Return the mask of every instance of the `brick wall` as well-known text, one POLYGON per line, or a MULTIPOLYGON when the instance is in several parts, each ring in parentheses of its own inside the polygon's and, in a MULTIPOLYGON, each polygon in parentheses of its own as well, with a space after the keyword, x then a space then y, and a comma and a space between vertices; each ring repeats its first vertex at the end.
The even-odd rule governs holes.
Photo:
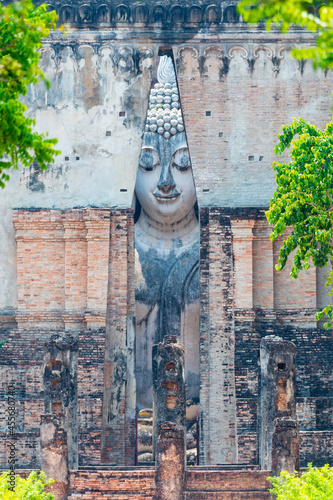
MULTIPOLYGON (((301 38, 293 33, 277 38, 275 34, 271 37, 254 30, 249 34, 241 30, 236 34, 225 33, 217 40, 207 36, 203 42, 199 38, 173 46, 182 107, 196 186, 199 207, 211 206, 228 207, 268 206, 275 188, 274 173, 270 166, 275 159, 273 149, 282 125, 291 122, 294 117, 301 117, 321 127, 331 120, 331 97, 332 75, 314 71, 309 63, 301 64, 290 57, 290 48, 301 42, 301 38)), ((286 154, 278 162, 288 158, 286 154)))
MULTIPOLYGON (((274 253, 263 209, 244 208, 240 209, 201 209, 201 423, 201 463, 208 462, 209 449, 220 448, 214 432, 220 432, 219 421, 222 409, 216 394, 223 400, 221 389, 222 371, 229 375, 229 388, 236 393, 235 409, 237 416, 238 461, 255 465, 257 461, 257 396, 259 343, 262 337, 274 333, 297 344, 297 411, 301 433, 301 464, 321 461, 319 449, 326 461, 333 461, 331 443, 333 430, 332 413, 333 390, 332 365, 332 338, 327 332, 312 328, 314 308, 314 278, 311 270, 308 284, 305 278, 302 287, 291 281, 287 272, 279 274, 274 269, 274 253), (292 307, 273 309, 276 292, 282 297, 285 289, 292 307), (222 331, 235 336, 235 344, 223 344, 227 338, 220 335, 222 331), (302 291, 306 308, 295 308, 294 304, 302 304, 302 291), (312 450, 310 445, 312 434, 315 442, 312 450), (227 352, 228 356, 223 359, 218 354, 227 352)), ((63 326, 66 318, 66 305, 73 301, 76 293, 78 312, 66 328, 78 341, 77 381, 78 459, 81 466, 98 465, 100 460, 104 378, 104 329, 82 329, 82 325, 101 324, 103 302, 106 311, 107 269, 110 258, 110 326, 119 333, 121 342, 134 342, 132 326, 134 298, 131 278, 133 271, 133 223, 131 211, 112 211, 111 255, 108 250, 109 238, 110 211, 90 209, 86 211, 17 211, 15 215, 18 239, 20 309, 18 319, 35 323, 38 328, 12 331, 7 342, 0 351, 0 360, 3 385, 13 376, 19 390, 17 397, 17 423, 21 441, 20 466, 39 466, 39 415, 45 412, 44 381, 44 367, 50 351, 49 341, 59 330, 41 330, 45 320, 52 325, 60 319, 63 326), (50 313, 43 313, 43 292, 34 279, 29 286, 25 273, 33 276, 33 271, 55 273, 48 259, 55 236, 58 245, 59 234, 67 235, 62 244, 64 269, 63 305, 50 313), (35 235, 42 245, 35 255, 27 250, 35 235), (93 309, 82 308, 89 302, 93 309), (24 320, 20 313, 28 310, 24 320), (80 326, 81 330, 74 330, 73 325, 80 326)), ((135 380, 130 376, 121 400, 121 419, 118 443, 126 460, 134 460, 134 436, 135 380)), ((52 297, 53 278, 44 282, 47 296, 52 297)), ((133 373, 133 357, 128 356, 128 374, 133 373)), ((4 423, 1 430, 4 439, 6 431, 4 423)), ((212 463, 219 462, 220 458, 210 459, 212 463)), ((56 287, 60 288, 55 275, 56 287)))
POLYGON ((78 374, 77 378, 78 382, 77 392, 78 396, 78 466, 95 465, 100 464, 101 446, 102 410, 104 379, 104 359, 105 337, 105 328, 93 331, 85 331, 80 333, 78 341, 78 374))
POLYGON ((94 500, 99 498, 123 500, 127 500, 130 494, 131 500, 153 500, 155 489, 155 473, 154 468, 145 469, 139 468, 118 469, 105 471, 72 471, 70 475, 70 492, 69 499, 74 500, 94 500))
POLYGON ((56 328, 77 329, 83 326, 94 328, 105 325, 106 310, 107 276, 109 249, 109 241, 110 211, 106 209, 80 209, 76 210, 14 210, 13 221, 16 232, 18 280, 18 307, 16 317, 19 327, 56 328))
MULTIPOLYGON (((128 500, 129 496, 133 500, 153 499, 155 494, 155 472, 153 468, 145 468, 140 467, 127 469, 115 468, 106 471, 96 470, 70 472, 70 494, 68 498, 72 500, 92 500, 99 498, 128 500)), ((268 471, 249 471, 245 470, 235 471, 224 471, 217 468, 213 469, 202 467, 192 467, 186 471, 185 500, 231 500, 237 498, 237 500, 269 500, 270 496, 267 490, 270 485, 266 480, 268 471)))
POLYGON ((135 411, 136 407, 135 390, 135 326, 134 263, 134 223, 133 212, 130 208, 126 210, 111 210, 110 229, 110 249, 108 273, 107 319, 106 323, 105 350, 103 411, 101 462, 115 465, 135 465, 135 411))
POLYGON ((234 368, 235 342, 233 307, 233 268, 232 237, 230 223, 230 217, 225 217, 221 209, 202 209, 200 213, 201 234, 200 267, 200 395, 200 457, 201 463, 209 464, 237 462, 237 442, 235 388, 234 368))

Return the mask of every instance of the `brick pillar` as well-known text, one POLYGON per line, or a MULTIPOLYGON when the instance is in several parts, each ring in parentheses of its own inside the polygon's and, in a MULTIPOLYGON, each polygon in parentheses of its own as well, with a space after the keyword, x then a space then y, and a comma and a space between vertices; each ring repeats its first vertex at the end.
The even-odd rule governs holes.
POLYGON ((234 220, 232 223, 233 245, 234 261, 234 302, 235 308, 244 309, 253 309, 253 234, 254 220, 234 220))
POLYGON ((156 471, 155 475, 156 487, 156 500, 182 500, 184 496, 185 470, 185 428, 178 425, 172 422, 168 422, 159 425, 156 446, 156 471))
POLYGON ((292 474, 295 470, 299 470, 299 431, 298 422, 290 417, 281 417, 274 420, 274 430, 272 438, 272 465, 271 469, 273 475, 279 475, 282 470, 285 470, 292 474))
POLYGON ((233 291, 233 259, 232 236, 230 224, 230 218, 225 216, 222 209, 216 208, 203 208, 200 213, 201 235, 200 266, 200 464, 205 465, 214 464, 237 463, 237 440, 234 355, 235 347, 234 318, 233 291))
POLYGON ((84 315, 87 305, 87 246, 86 235, 87 231, 84 223, 82 210, 63 211, 64 241, 65 239, 65 310, 63 317, 66 329, 80 329, 84 324, 84 315))
POLYGON ((164 336, 164 342, 153 346, 152 353, 153 385, 154 389, 153 396, 154 424, 153 435, 156 464, 156 480, 157 500, 179 500, 183 499, 185 472, 186 445, 185 441, 186 431, 186 410, 184 365, 185 353, 183 346, 177 344, 177 336, 164 336))
POLYGON ((299 466, 299 435, 296 417, 295 382, 295 368, 296 346, 291 342, 276 336, 267 336, 262 339, 260 349, 260 374, 259 378, 258 421, 258 444, 259 462, 262 470, 272 470, 273 474, 278 474, 282 470, 295 471, 299 466))
POLYGON ((87 310, 85 317, 88 328, 97 328, 105 326, 106 316, 109 256, 110 234, 110 211, 106 209, 86 209, 84 212, 84 219, 87 232, 86 238, 87 242, 87 296, 86 300, 87 304, 87 310))
POLYGON ((47 478, 51 478, 56 481, 47 489, 55 496, 55 500, 66 500, 68 495, 69 485, 68 462, 67 458, 68 454, 67 438, 67 434, 62 425, 65 416, 61 414, 55 415, 48 414, 46 415, 41 415, 40 437, 41 441, 41 468, 46 474, 47 478))
POLYGON ((253 307, 267 310, 271 313, 273 313, 274 305, 274 287, 273 274, 274 270, 273 251, 273 244, 270 238, 271 229, 269 226, 267 221, 260 220, 255 222, 255 226, 253 232, 254 236, 253 245, 253 307))
POLYGON ((134 367, 135 360, 134 293, 134 243, 133 212, 130 208, 126 210, 111 210, 109 264, 105 349, 104 382, 101 461, 106 464, 113 465, 134 465, 135 461, 135 388, 134 367))

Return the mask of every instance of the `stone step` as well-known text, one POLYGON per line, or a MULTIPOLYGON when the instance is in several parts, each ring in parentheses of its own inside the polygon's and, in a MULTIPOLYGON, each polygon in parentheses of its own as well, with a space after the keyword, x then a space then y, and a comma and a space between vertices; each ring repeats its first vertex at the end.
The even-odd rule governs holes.
MULTIPOLYGON (((155 468, 133 467, 116 467, 97 470, 94 466, 76 471, 70 471, 70 489, 69 500, 93 500, 98 498, 117 500, 153 500, 155 492, 155 468)), ((186 472, 186 488, 183 500, 271 500, 268 490, 270 483, 265 479, 270 475, 270 471, 248 470, 223 470, 223 466, 214 466, 208 467, 197 466, 189 468, 186 472)))
POLYGON ((195 465, 191 466, 189 470, 202 470, 209 471, 214 470, 221 471, 226 470, 224 471, 241 470, 260 470, 260 466, 256 464, 256 465, 249 464, 245 463, 238 463, 236 464, 231 464, 209 465, 211 466, 203 465, 195 465))
POLYGON ((131 494, 133 493, 119 494, 113 493, 109 495, 104 492, 103 493, 99 492, 93 492, 91 493, 73 493, 68 496, 66 500, 94 500, 98 499, 109 500, 154 500, 154 494, 143 494, 137 493, 131 494))
POLYGON ((193 491, 192 491, 190 492, 185 492, 184 500, 272 500, 272 496, 268 492, 256 491, 248 491, 240 492, 238 491, 234 492, 230 491, 220 492, 193 491))
MULTIPOLYGON (((78 471, 127 471, 147 470, 149 471, 154 470, 154 463, 146 463, 148 464, 144 464, 136 466, 121 466, 99 465, 101 464, 95 465, 83 466, 79 466, 78 471)), ((78 470, 72 470, 74 471, 70 471, 70 473, 76 473, 77 471, 78 470)))

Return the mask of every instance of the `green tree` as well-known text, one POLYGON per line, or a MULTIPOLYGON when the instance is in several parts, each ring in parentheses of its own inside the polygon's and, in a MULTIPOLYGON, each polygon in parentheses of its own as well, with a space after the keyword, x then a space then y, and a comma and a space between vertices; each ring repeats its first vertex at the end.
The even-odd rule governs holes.
POLYGON ((8 471, 4 471, 0 477, 0 499, 5 500, 50 500, 54 499, 54 494, 44 492, 45 487, 53 483, 53 479, 47 480, 44 472, 42 470, 38 475, 35 471, 31 472, 27 479, 23 478, 16 474, 14 481, 11 475, 8 471))
MULTIPOLYGON (((285 240, 280 250, 277 268, 282 269, 286 264, 291 253, 295 251, 291 271, 291 276, 296 279, 301 269, 309 269, 311 261, 316 267, 324 267, 328 261, 333 259, 333 250, 332 246, 333 236, 333 122, 329 123, 323 132, 302 119, 297 119, 290 125, 282 127, 282 131, 279 135, 279 142, 273 151, 280 156, 287 148, 291 148, 290 155, 291 160, 287 163, 280 163, 274 162, 272 166, 276 173, 277 188, 271 201, 269 210, 266 214, 267 220, 274 227, 271 236, 272 241, 283 234, 287 227, 292 227, 291 233, 285 240)), ((330 318, 330 322, 326 323, 327 328, 332 326, 332 307, 328 306, 315 316, 319 319, 326 314, 330 318)), ((327 285, 333 284, 333 272, 328 272, 327 285)))
POLYGON ((34 161, 43 169, 53 162, 56 155, 61 153, 53 148, 58 139, 48 139, 46 134, 40 134, 34 131, 35 120, 25 116, 26 107, 20 100, 20 95, 26 95, 29 84, 36 84, 39 80, 43 79, 48 88, 49 84, 38 65, 40 55, 38 50, 42 45, 42 39, 48 36, 50 29, 54 29, 57 18, 55 11, 48 12, 45 4, 35 8, 30 0, 14 1, 6 6, 0 5, 0 146, 0 185, 3 189, 9 178, 8 170, 12 168, 17 169, 19 165, 28 166, 34 161))
POLYGON ((285 33, 291 25, 296 25, 301 26, 316 34, 315 42, 315 46, 311 48, 295 49, 292 50, 292 55, 299 59, 312 59, 314 66, 324 69, 329 69, 333 68, 333 2, 328 0, 287 0, 241 0, 238 6, 239 11, 246 22, 255 23, 262 21, 266 22, 267 29, 270 29, 272 24, 280 28, 285 33))
MULTIPOLYGON (((299 118, 290 125, 283 126, 274 152, 279 155, 289 148, 291 161, 287 163, 272 163, 276 173, 277 189, 270 203, 270 207, 266 215, 268 222, 273 226, 272 241, 284 233, 288 226, 292 228, 292 232, 286 239, 280 251, 277 269, 283 269, 291 253, 295 251, 290 275, 296 279, 301 269, 308 269, 311 262, 317 267, 326 266, 328 262, 333 260, 333 215, 333 155, 332 151, 333 141, 333 125, 331 121, 323 131, 299 118)), ((333 68, 333 2, 325 0, 319 2, 315 0, 241 0, 238 7, 246 22, 254 23, 265 20, 267 29, 274 25, 286 33, 291 25, 298 25, 315 33, 314 46, 310 48, 294 48, 290 54, 298 59, 311 59, 315 68, 328 69, 333 68)), ((329 305, 316 315, 317 320, 327 315, 330 320, 323 326, 332 328, 333 308, 329 305)), ((333 272, 328 272, 326 286, 333 285, 333 272)))
POLYGON ((271 477, 267 479, 272 483, 273 488, 268 491, 276 496, 276 500, 332 500, 333 496, 333 468, 330 468, 328 464, 321 468, 314 468, 310 462, 307 470, 301 475, 297 473, 290 474, 284 470, 279 477, 271 477))

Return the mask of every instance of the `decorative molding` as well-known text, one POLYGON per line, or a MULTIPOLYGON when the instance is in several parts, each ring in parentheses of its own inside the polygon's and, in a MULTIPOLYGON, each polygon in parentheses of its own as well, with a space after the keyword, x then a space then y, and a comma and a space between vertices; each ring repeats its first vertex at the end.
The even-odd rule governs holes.
POLYGON ((50 4, 50 9, 54 9, 58 14, 60 23, 77 27, 96 28, 113 26, 124 27, 129 25, 160 26, 170 29, 171 26, 200 27, 226 25, 240 25, 244 24, 236 9, 236 3, 231 0, 227 2, 213 3, 209 5, 198 0, 189 5, 173 2, 166 4, 160 0, 151 0, 147 2, 130 2, 118 3, 111 0, 102 0, 101 3, 95 1, 79 2, 70 2, 66 1, 58 1, 50 4))
POLYGON ((266 52, 269 59, 272 59, 274 56, 274 52, 272 48, 264 45, 259 45, 258 47, 254 48, 253 53, 253 55, 255 59, 259 58, 259 52, 264 51, 262 52, 266 52))
POLYGON ((228 54, 229 58, 234 58, 235 56, 235 52, 241 52, 241 56, 243 59, 247 59, 249 56, 249 52, 244 46, 236 45, 229 49, 228 54))

